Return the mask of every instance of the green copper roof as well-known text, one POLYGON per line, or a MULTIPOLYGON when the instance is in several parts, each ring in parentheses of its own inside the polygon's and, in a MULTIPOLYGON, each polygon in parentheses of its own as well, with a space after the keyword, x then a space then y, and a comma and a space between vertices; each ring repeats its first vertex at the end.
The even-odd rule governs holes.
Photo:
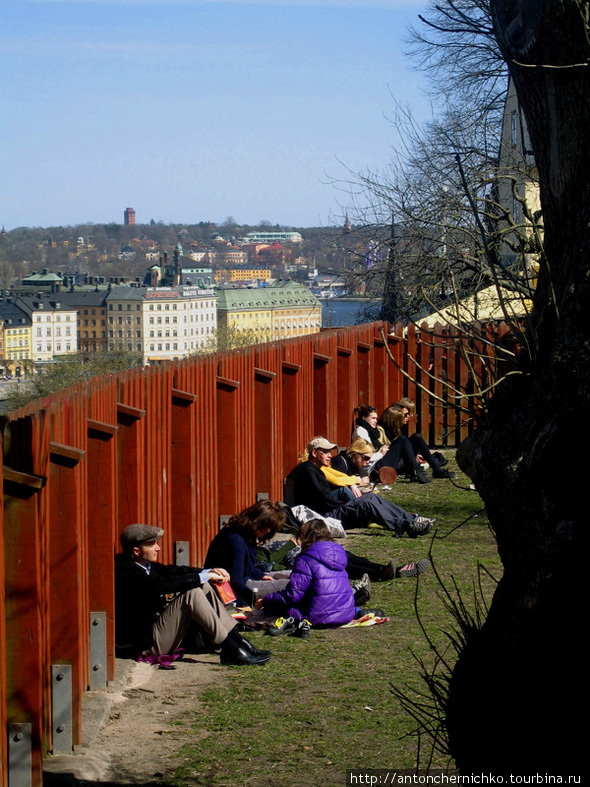
POLYGON ((217 294, 217 311, 229 311, 245 309, 277 309, 301 306, 311 308, 320 307, 320 302, 305 286, 291 282, 284 282, 271 287, 249 289, 245 288, 235 289, 218 289, 217 294))

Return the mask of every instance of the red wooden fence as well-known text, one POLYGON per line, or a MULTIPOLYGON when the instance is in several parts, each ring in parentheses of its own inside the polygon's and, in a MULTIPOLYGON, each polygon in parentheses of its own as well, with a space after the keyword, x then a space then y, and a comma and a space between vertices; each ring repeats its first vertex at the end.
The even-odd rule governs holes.
POLYGON ((20 747, 28 745, 32 785, 41 786, 41 759, 56 747, 52 665, 71 665, 71 743, 81 744, 81 699, 99 671, 104 683, 114 677, 113 560, 120 530, 132 522, 156 523, 165 529, 162 560, 173 563, 179 544, 188 544, 188 562, 200 565, 222 514, 231 514, 254 502, 259 492, 280 500, 283 479, 312 435, 323 434, 343 446, 349 441, 353 407, 362 402, 381 410, 405 394, 417 402, 416 426, 436 444, 457 445, 474 425, 465 411, 477 412, 478 401, 468 406, 463 392, 476 388, 478 374, 487 388, 496 370, 495 342, 506 337, 507 326, 487 326, 482 334, 493 342, 467 365, 459 351, 465 340, 439 328, 430 332, 398 327, 389 335, 386 323, 372 323, 215 355, 192 357, 179 362, 90 380, 7 415, 3 424, 3 484, 0 512, 0 642, 0 753, 3 764, 0 787, 8 787, 8 772, 21 755, 20 747), (91 650, 91 629, 104 620, 104 653, 98 660, 91 650))

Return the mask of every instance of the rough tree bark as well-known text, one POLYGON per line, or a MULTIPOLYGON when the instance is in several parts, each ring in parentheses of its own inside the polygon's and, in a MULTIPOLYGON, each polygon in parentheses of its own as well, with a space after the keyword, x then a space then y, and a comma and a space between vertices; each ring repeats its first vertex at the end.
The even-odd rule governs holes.
POLYGON ((493 400, 489 415, 475 434, 459 448, 458 459, 482 495, 495 531, 505 572, 495 594, 485 624, 479 632, 471 632, 451 678, 446 716, 451 750, 461 771, 577 773, 586 759, 583 692, 586 668, 581 632, 585 629, 586 551, 582 537, 589 519, 585 476, 588 471, 590 403, 590 53, 588 0, 491 0, 497 40, 510 68, 528 123, 539 171, 547 260, 535 297, 533 327, 529 336, 531 350, 520 357, 521 376, 506 383, 493 400))

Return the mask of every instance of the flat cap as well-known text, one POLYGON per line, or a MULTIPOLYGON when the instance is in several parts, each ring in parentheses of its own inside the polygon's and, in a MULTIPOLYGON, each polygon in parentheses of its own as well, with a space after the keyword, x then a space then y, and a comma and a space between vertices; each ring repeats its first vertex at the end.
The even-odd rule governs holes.
POLYGON ((318 437, 311 440, 307 447, 308 452, 319 449, 332 450, 338 446, 329 442, 326 438, 322 437, 318 437))
POLYGON ((161 538, 165 531, 158 527, 150 525, 137 523, 128 526, 120 533, 120 542, 123 548, 143 543, 152 540, 161 538))

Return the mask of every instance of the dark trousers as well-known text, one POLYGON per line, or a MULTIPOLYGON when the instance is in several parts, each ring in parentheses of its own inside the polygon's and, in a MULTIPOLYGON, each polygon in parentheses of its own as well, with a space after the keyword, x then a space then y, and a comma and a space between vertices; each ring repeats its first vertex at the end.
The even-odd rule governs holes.
POLYGON ((414 519, 414 515, 407 512, 395 504, 372 493, 368 493, 344 505, 329 511, 328 515, 337 519, 341 522, 344 528, 362 528, 371 523, 378 523, 395 532, 397 536, 403 535, 407 527, 414 519))
POLYGON ((428 446, 421 434, 416 433, 410 436, 409 441, 414 454, 415 455, 420 454, 430 466, 434 474, 440 472, 440 467, 437 461, 430 451, 428 446))
POLYGON ((386 566, 375 563, 366 558, 358 556, 346 551, 347 559, 346 571, 350 579, 361 579, 366 572, 372 581, 378 581, 383 578, 383 573, 386 566))
POLYGON ((396 470, 412 475, 416 471, 417 465, 415 455, 411 442, 407 437, 400 435, 389 447, 389 449, 383 458, 376 463, 373 470, 378 471, 381 467, 386 466, 392 467, 396 470))

